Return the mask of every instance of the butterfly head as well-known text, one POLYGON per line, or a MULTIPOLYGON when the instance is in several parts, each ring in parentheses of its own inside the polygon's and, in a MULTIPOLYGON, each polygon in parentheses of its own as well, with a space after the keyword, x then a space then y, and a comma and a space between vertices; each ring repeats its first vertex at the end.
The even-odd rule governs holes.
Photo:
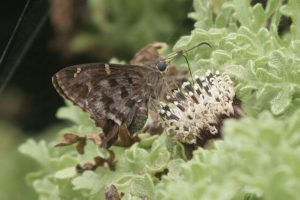
POLYGON ((209 46, 211 49, 212 47, 209 43, 205 42, 201 42, 194 46, 189 49, 185 50, 181 50, 174 52, 170 54, 162 60, 159 60, 156 64, 157 69, 161 72, 164 72, 167 68, 169 64, 174 58, 182 56, 184 57, 189 67, 189 64, 186 56, 184 55, 188 52, 200 46, 205 45, 209 46))
POLYGON ((168 63, 164 60, 160 60, 156 65, 157 69, 161 72, 163 72, 167 69, 168 65, 168 63))

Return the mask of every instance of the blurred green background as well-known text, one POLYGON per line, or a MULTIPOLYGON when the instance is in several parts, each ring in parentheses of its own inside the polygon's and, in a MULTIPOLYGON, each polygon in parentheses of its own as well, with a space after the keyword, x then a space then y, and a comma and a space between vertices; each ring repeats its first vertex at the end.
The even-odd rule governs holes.
MULTIPOLYGON (((58 70, 66 66, 76 64, 88 62, 106 62, 113 57, 127 61, 141 48, 147 44, 156 41, 166 42, 171 46, 181 35, 188 34, 192 27, 192 21, 187 18, 187 13, 192 10, 192 1, 186 0, 137 0, 133 1, 113 0, 52 0, 50 5, 46 0, 41 4, 49 10, 49 15, 28 51, 24 50, 25 56, 5 88, 0 95, 0 156, 1 160, 0 171, 0 199, 36 199, 37 197, 27 184, 25 174, 37 168, 37 164, 22 156, 18 151, 17 147, 29 137, 49 139, 54 137, 56 128, 62 125, 55 117, 56 110, 63 104, 63 100, 55 92, 51 84, 51 76, 58 70)), ((15 25, 27 1, 13 0, 1 3, 0 10, 1 15, 0 22, 3 27, 0 31, 1 38, 0 48, 3 52, 15 25)), ((36 29, 37 21, 42 17, 35 6, 29 7, 30 19, 37 20, 32 23, 27 23, 17 32, 21 41, 16 41, 17 44, 29 40, 24 33, 36 29)), ((1 66, 0 74, 5 74, 4 67, 10 71, 10 67, 1 66)), ((8 60, 17 58, 19 54, 10 54, 8 60)), ((19 46, 11 46, 12 52, 19 46)))

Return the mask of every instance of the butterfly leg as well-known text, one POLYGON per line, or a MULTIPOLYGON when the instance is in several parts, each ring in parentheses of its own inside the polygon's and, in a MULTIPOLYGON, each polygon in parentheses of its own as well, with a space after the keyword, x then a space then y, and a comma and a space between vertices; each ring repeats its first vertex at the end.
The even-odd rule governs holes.
POLYGON ((162 122, 158 113, 152 110, 149 110, 149 114, 152 120, 152 122, 147 124, 143 129, 143 132, 146 132, 152 135, 161 134, 163 131, 164 130, 162 126, 162 122))
POLYGON ((116 145, 124 147, 128 147, 137 142, 141 140, 138 136, 139 135, 133 134, 131 133, 125 125, 123 126, 121 126, 119 130, 118 137, 118 142, 117 140, 116 145))
POLYGON ((125 147, 129 147, 130 146, 136 142, 140 141, 140 138, 136 135, 132 135, 128 130, 126 126, 120 126, 116 124, 115 124, 110 127, 105 129, 107 132, 104 133, 108 133, 102 136, 102 141, 100 145, 101 148, 105 148, 106 149, 110 148, 113 144, 119 146, 125 147))
POLYGON ((110 119, 104 128, 103 127, 104 134, 102 138, 102 141, 100 145, 101 148, 107 149, 116 142, 118 138, 119 126, 112 121, 110 119))

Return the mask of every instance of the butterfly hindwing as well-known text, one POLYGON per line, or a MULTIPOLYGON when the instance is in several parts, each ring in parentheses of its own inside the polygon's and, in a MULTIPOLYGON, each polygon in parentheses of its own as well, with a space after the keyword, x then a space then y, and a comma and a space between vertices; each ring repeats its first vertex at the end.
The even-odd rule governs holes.
POLYGON ((149 90, 145 85, 145 81, 142 75, 136 72, 134 74, 133 72, 129 73, 124 71, 117 74, 109 77, 105 79, 98 79, 93 82, 93 87, 89 93, 87 97, 87 108, 92 117, 96 122, 105 119, 113 120, 116 124, 120 125, 125 124, 129 127, 135 115, 141 102, 148 101, 150 95, 149 90))

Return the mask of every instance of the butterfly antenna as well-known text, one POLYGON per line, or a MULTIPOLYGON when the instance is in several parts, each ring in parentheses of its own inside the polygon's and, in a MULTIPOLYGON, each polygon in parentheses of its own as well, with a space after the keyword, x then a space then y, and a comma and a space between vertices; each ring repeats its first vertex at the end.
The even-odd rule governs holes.
POLYGON ((183 53, 182 55, 186 61, 188 66, 188 69, 192 80, 193 86, 195 84, 192 74, 192 72, 187 58, 183 53))
POLYGON ((184 51, 182 51, 182 54, 186 53, 190 51, 203 45, 206 45, 210 47, 211 48, 213 47, 207 42, 202 42, 192 47, 191 48, 184 51))
POLYGON ((173 59, 176 57, 183 56, 181 55, 188 53, 186 52, 190 52, 190 51, 195 49, 196 48, 201 47, 199 46, 205 45, 209 46, 211 48, 213 47, 207 42, 201 42, 194 46, 189 49, 185 50, 182 50, 176 51, 168 55, 165 60, 166 60, 167 64, 168 63, 173 59))
POLYGON ((189 49, 185 50, 181 50, 173 53, 169 55, 166 59, 166 63, 170 63, 170 61, 176 57, 183 56, 188 66, 188 68, 192 81, 193 85, 195 83, 193 78, 191 69, 187 58, 185 54, 203 45, 206 45, 210 47, 211 48, 213 47, 207 42, 201 42, 194 46, 189 49))
POLYGON ((184 51, 181 51, 181 56, 183 56, 187 63, 189 72, 192 80, 193 86, 195 83, 195 82, 193 78, 191 69, 187 58, 184 54, 185 54, 190 51, 203 45, 206 45, 210 47, 211 48, 213 47, 207 42, 202 42, 192 47, 191 48, 184 51))

